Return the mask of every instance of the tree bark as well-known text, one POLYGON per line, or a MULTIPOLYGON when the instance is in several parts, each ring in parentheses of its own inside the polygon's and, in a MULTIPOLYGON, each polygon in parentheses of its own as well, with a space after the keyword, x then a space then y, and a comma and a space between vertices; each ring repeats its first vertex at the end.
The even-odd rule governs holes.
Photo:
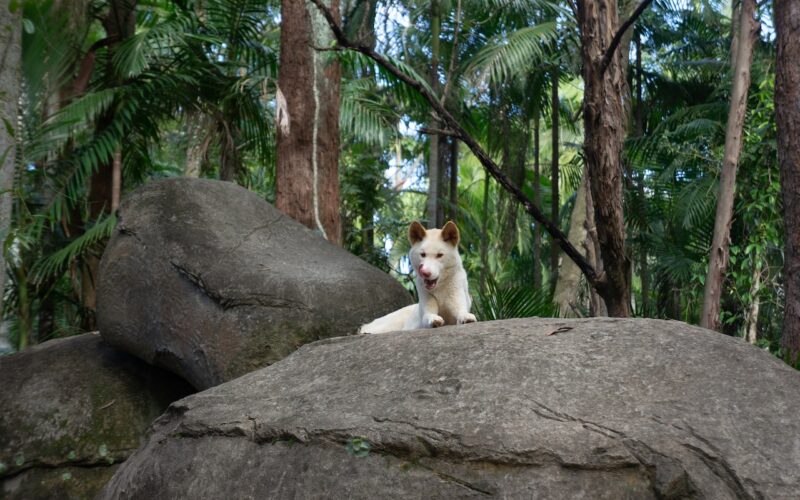
MULTIPOLYGON (((540 115, 537 107, 534 119, 534 188, 533 201, 536 206, 541 206, 540 163, 540 115)), ((534 225, 533 260, 534 265, 533 274, 533 281, 534 289, 539 290, 542 288, 542 236, 541 225, 537 221, 534 225)))
POLYGON ((489 180, 490 178, 487 172, 484 179, 483 202, 482 210, 481 227, 480 258, 482 264, 479 279, 479 287, 480 295, 483 296, 486 291, 486 276, 489 271, 488 254, 488 234, 487 230, 488 226, 489 188, 490 190, 489 180))
MULTIPOLYGON (((16 161, 16 132, 18 128, 18 107, 20 87, 22 13, 20 4, 6 0, 0 0, 0 62, 0 243, 5 241, 11 226, 12 205, 13 197, 12 191, 16 161)), ((6 264, 2 248, 0 248, 0 316, 3 311, 3 300, 6 278, 6 264)))
POLYGON ((456 221, 458 213, 458 171, 459 143, 458 139, 453 137, 454 138, 450 138, 450 159, 448 163, 449 165, 449 219, 455 221, 456 221))
POLYGON ((762 270, 760 265, 754 265, 753 269, 751 286, 749 291, 750 301, 746 314, 745 336, 747 341, 752 344, 755 344, 757 340, 757 330, 760 307, 760 300, 758 296, 761 288, 761 272, 762 270))
POLYGON ((628 280, 628 258, 625 246, 625 227, 623 214, 622 167, 622 150, 627 120, 624 101, 629 95, 626 77, 622 71, 624 54, 617 50, 609 54, 609 62, 605 70, 603 63, 618 25, 617 4, 616 0, 580 0, 578 4, 578 24, 580 29, 584 87, 584 154, 589 173, 590 190, 594 203, 595 221, 605 279, 597 291, 605 301, 610 317, 630 317, 630 284, 628 280))
POLYGON ((720 304, 725 273, 729 262, 730 229, 732 223, 737 169, 743 142, 743 130, 750 79, 750 71, 754 44, 758 36, 759 24, 755 18, 755 0, 743 0, 739 22, 739 37, 734 37, 736 48, 733 69, 733 84, 730 107, 727 124, 723 163, 719 184, 718 200, 708 270, 705 281, 703 307, 700 320, 700 326, 721 332, 720 313, 720 304))
MULTIPOLYGON (((551 219, 555 225, 559 226, 559 211, 560 207, 559 192, 559 112, 560 108, 559 91, 559 68, 557 63, 553 67, 551 87, 551 135, 552 143, 551 166, 551 219)), ((551 243, 550 262, 551 271, 550 275, 552 290, 555 290, 559 269, 559 249, 557 245, 551 243)))
MULTIPOLYGON (((340 65, 325 53, 317 51, 315 47, 329 47, 333 39, 324 19, 314 6, 304 0, 282 0, 281 5, 281 38, 280 65, 277 98, 277 118, 276 207, 305 226, 318 231, 330 242, 339 244, 341 240, 338 167, 339 147, 339 109, 340 65)), ((339 15, 338 0, 330 0, 325 4, 338 21, 339 15)))
POLYGON ((186 162, 184 169, 184 176, 189 177, 196 178, 200 177, 202 166, 208 147, 209 142, 205 136, 206 132, 207 119, 205 115, 200 113, 190 113, 187 117, 186 131, 187 135, 186 162))
POLYGON ((800 355, 800 202, 800 118, 800 33, 800 0, 779 0, 774 3, 774 16, 777 41, 777 53, 775 99, 778 155, 780 165, 784 218, 784 279, 785 301, 784 320, 781 345, 785 350, 789 361, 795 365, 800 355))
POLYGON ((240 134, 236 125, 232 121, 224 120, 219 123, 220 133, 220 164, 219 179, 223 181, 232 182, 236 182, 239 178, 242 168, 242 161, 241 154, 239 150, 240 134))
MULTIPOLYGON (((441 212, 440 201, 440 144, 440 136, 432 133, 429 137, 428 172, 429 182, 427 209, 430 227, 443 227, 439 216, 441 212)), ((430 85, 434 95, 438 95, 439 83, 439 73, 441 17, 438 0, 433 0, 430 4, 431 48, 430 85)), ((439 125, 436 119, 432 117, 429 128, 438 129, 439 125)))
POLYGON ((112 176, 112 186, 111 209, 112 213, 116 212, 119 206, 121 193, 122 163, 121 149, 118 147, 114 154, 112 176))
MULTIPOLYGON (((553 301, 559 308, 559 316, 564 317, 579 317, 584 316, 581 312, 581 272, 575 263, 568 259, 563 261, 559 271, 554 293, 553 301)), ((587 184, 587 176, 584 168, 584 174, 577 192, 570 218, 568 234, 569 240, 574 246, 579 247, 585 244, 587 240, 586 220, 587 214, 586 198, 587 184)))
MULTIPOLYGON (((635 127, 636 137, 642 137, 644 133, 643 79, 642 58, 641 35, 637 35, 635 43, 636 49, 636 92, 635 127)), ((647 247, 641 242, 639 250, 639 267, 641 283, 642 309, 642 317, 648 317, 648 312, 650 308, 650 293, 648 257, 647 247)), ((641 173, 637 186, 638 195, 644 205, 645 202, 644 182, 645 184, 644 173, 641 173)))

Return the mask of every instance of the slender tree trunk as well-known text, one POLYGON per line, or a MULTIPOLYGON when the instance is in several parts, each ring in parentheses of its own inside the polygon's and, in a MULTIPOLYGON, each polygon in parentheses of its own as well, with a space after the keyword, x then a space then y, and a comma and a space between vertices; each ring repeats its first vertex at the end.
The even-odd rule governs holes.
MULTIPOLYGON (((0 0, 0 198, 0 243, 5 241, 11 226, 12 204, 12 193, 16 159, 16 139, 12 133, 18 130, 18 108, 20 85, 22 13, 20 3, 7 0, 0 0)), ((0 321, 2 317, 4 292, 6 279, 6 264, 2 248, 0 248, 0 321)))
POLYGON ((743 130, 750 79, 750 71, 754 44, 758 36, 759 24, 755 18, 755 0, 744 0, 740 13, 740 27, 733 68, 733 85, 730 108, 726 130, 725 148, 720 182, 713 237, 708 270, 705 281, 703 307, 700 320, 700 326, 714 330, 721 331, 720 314, 720 304, 725 274, 729 260, 730 231, 733 215, 736 176, 743 140, 743 130))
MULTIPOLYGON (((648 250, 644 243, 642 242, 640 247, 639 262, 641 284, 642 304, 642 317, 649 317, 650 305, 650 282, 648 258, 648 250)), ((644 187, 644 174, 642 174, 637 186, 639 196, 644 202, 645 198, 644 187)))
MULTIPOLYGON (((428 174, 429 182, 427 209, 430 227, 442 227, 439 219, 440 209, 440 153, 439 149, 440 143, 440 136, 436 134, 430 134, 429 139, 428 174)), ((431 25, 431 53, 430 84, 435 96, 439 94, 439 67, 441 18, 439 0, 433 0, 430 5, 431 25)), ((438 120, 432 119, 429 126, 434 129, 439 128, 438 120)))
MULTIPOLYGON (((313 47, 330 47, 332 36, 325 20, 316 8, 304 0, 283 0, 281 4, 281 39, 280 66, 277 99, 277 118, 276 207, 305 226, 318 231, 330 242, 339 244, 341 240, 338 167, 339 145, 339 109, 340 65, 326 53, 317 51, 313 47)), ((329 0, 326 4, 338 20, 338 0, 329 0)))
POLYGON ((119 206, 121 193, 122 165, 122 157, 121 150, 119 147, 114 153, 112 175, 112 185, 111 208, 112 213, 116 212, 119 206))
MULTIPOLYGON (((635 123, 635 129, 637 137, 643 137, 644 131, 643 79, 642 58, 641 35, 637 35, 635 43, 636 49, 636 100, 635 123)), ((647 249, 642 241, 639 250, 639 264, 641 284, 642 306, 642 317, 648 317, 648 312, 650 308, 650 293, 648 257, 647 249)), ((637 186, 638 194, 643 206, 645 199, 644 183, 645 183, 644 173, 641 173, 637 186)))
POLYGON ((622 70, 624 54, 618 50, 613 52, 609 65, 604 69, 602 61, 618 27, 617 4, 616 0, 579 0, 578 5, 578 24, 580 28, 584 86, 584 154, 589 173, 590 190, 594 203, 595 221, 605 279, 597 291, 605 301, 610 317, 630 317, 630 284, 628 280, 628 258, 625 246, 626 235, 623 212, 622 169, 622 145, 627 127, 624 100, 629 94, 627 80, 622 70))
MULTIPOLYGON (((560 143, 559 132, 559 111, 560 107, 559 92, 559 68, 556 63, 553 68, 551 87, 551 132, 552 144, 551 167, 551 219, 557 227, 559 224, 559 211, 560 207, 559 192, 559 147, 560 143)), ((551 278, 551 290, 555 290, 559 268, 559 247, 553 242, 551 242, 550 256, 551 278)))
POLYGON ((643 96, 643 79, 642 58, 641 35, 638 35, 635 42, 636 52, 635 66, 636 74, 636 97, 635 120, 635 130, 637 137, 641 137, 644 132, 644 119, 643 96))
POLYGON ((17 290, 19 305, 17 313, 19 325, 19 330, 17 350, 23 350, 30 344, 30 337, 33 333, 31 310, 31 301, 29 297, 29 291, 28 278, 22 267, 16 267, 17 290))
MULTIPOLYGON (((603 274, 603 264, 599 256, 601 251, 598 237, 598 233, 594 218, 595 218, 594 202, 592 197, 591 190, 587 188, 585 191, 586 205, 586 211, 585 222, 586 234, 585 247, 587 260, 591 263, 593 267, 599 274, 603 274)), ((608 316, 608 310, 603 299, 594 287, 589 287, 589 304, 590 316, 596 317, 603 316, 608 316)), ((588 186, 588 169, 585 169, 587 186, 588 186)))
POLYGON ((775 97, 778 155, 780 166, 785 230, 784 269, 785 310, 781 346, 785 349, 791 364, 797 363, 800 352, 800 202, 800 118, 800 25, 800 0, 779 0, 774 3, 774 14, 777 42, 777 56, 775 97))
POLYGON ((438 164, 438 171, 439 175, 438 184, 438 199, 437 204, 436 227, 442 227, 445 222, 445 207, 447 198, 446 194, 449 188, 449 174, 450 168, 449 164, 450 156, 450 144, 447 136, 441 135, 438 138, 438 151, 439 155, 438 164))
POLYGON ((449 177, 449 218, 454 221, 456 221, 458 213, 458 169, 459 147, 459 141, 455 138, 451 138, 450 144, 449 177))
MULTIPOLYGON (((584 316, 581 312, 581 280, 582 274, 579 267, 571 260, 565 259, 560 267, 553 297, 553 302, 558 305, 560 317, 577 317, 584 316)), ((584 168, 583 177, 575 197, 574 205, 570 217, 568 235, 569 240, 575 247, 579 248, 586 245, 587 239, 586 221, 587 211, 586 203, 587 175, 584 168)))
POLYGON ((184 176, 188 177, 197 178, 200 176, 201 169, 206 150, 202 133, 202 128, 201 124, 205 120, 201 117, 190 117, 190 121, 187 125, 188 141, 188 145, 186 151, 186 163, 184 169, 184 176))
POLYGON ((488 226, 488 217, 490 178, 487 172, 484 179, 483 202, 481 224, 481 237, 480 256, 482 265, 480 274, 479 285, 480 294, 483 296, 486 291, 486 276, 489 271, 488 254, 488 236, 487 232, 488 226))
MULTIPOLYGON (((535 113, 534 124, 534 188, 533 201, 536 206, 541 206, 540 163, 540 116, 538 108, 535 113)), ((539 290, 542 288, 542 237, 541 225, 537 221, 534 226, 533 260, 534 264, 533 275, 533 281, 534 289, 539 290)))
POLYGON ((762 270, 760 265, 754 265, 753 269, 751 286, 749 291, 750 301, 746 315, 745 337, 750 344, 755 344, 757 340, 757 329, 760 307, 760 301, 758 295, 761 288, 761 272, 762 270))
POLYGON ((222 138, 220 146, 220 164, 219 179, 223 181, 232 182, 236 182, 239 178, 242 168, 242 161, 240 152, 238 148, 240 135, 239 131, 235 124, 226 120, 220 124, 220 134, 222 138))
POLYGON ((52 338, 55 331, 55 302, 52 293, 47 293, 40 301, 38 313, 37 342, 41 342, 49 340, 52 338))

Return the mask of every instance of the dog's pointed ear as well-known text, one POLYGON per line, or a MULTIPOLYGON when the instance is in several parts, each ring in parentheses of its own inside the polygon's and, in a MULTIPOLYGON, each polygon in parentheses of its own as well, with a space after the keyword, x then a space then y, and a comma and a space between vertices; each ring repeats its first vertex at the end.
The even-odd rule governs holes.
POLYGON ((443 228, 441 234, 444 241, 451 244, 452 246, 457 247, 460 239, 459 231, 456 225, 453 221, 448 221, 443 228))
POLYGON ((418 221, 414 221, 410 226, 408 236, 410 243, 413 245, 424 239, 426 235, 426 230, 418 221))

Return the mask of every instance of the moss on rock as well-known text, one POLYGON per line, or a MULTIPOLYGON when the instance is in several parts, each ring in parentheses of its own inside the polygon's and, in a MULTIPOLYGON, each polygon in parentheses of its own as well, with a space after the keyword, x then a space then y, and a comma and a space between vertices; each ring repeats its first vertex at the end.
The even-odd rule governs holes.
POLYGON ((68 492, 63 495, 54 493, 54 498, 82 498, 94 495, 103 482, 89 488, 91 494, 82 495, 83 487, 74 486, 68 479, 79 477, 108 478, 110 473, 102 471, 125 460, 140 444, 150 424, 171 402, 193 392, 189 385, 172 374, 146 364, 104 343, 98 334, 86 334, 79 336, 47 342, 27 351, 0 358, 0 377, 5 389, 0 396, 0 464, 0 481, 4 498, 41 498, 30 489, 41 486, 43 491, 68 492))

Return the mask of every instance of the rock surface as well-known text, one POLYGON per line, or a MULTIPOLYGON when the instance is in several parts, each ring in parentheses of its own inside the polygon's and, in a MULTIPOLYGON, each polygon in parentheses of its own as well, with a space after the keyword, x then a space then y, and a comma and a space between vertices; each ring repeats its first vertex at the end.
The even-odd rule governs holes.
POLYGON ((98 291, 98 328, 107 341, 155 365, 167 368, 202 390, 280 360, 305 343, 357 331, 359 325, 410 303, 410 296, 397 281, 287 217, 253 193, 231 183, 200 179, 178 178, 149 183, 126 197, 121 206, 118 227, 107 247, 101 263, 98 291))
POLYGON ((485 497, 561 499, 732 498, 796 499, 800 486, 800 374, 766 353, 739 340, 674 321, 603 319, 577 320, 526 319, 489 322, 421 331, 338 338, 307 345, 279 363, 175 403, 156 423, 147 443, 122 465, 99 498, 481 498, 485 497))
POLYGON ((172 374, 151 366, 108 345, 95 333, 47 342, 20 353, 0 357, 0 440, 0 498, 41 499, 93 498, 111 476, 118 465, 139 447, 152 421, 163 412, 170 403, 192 392, 189 385, 172 374))

